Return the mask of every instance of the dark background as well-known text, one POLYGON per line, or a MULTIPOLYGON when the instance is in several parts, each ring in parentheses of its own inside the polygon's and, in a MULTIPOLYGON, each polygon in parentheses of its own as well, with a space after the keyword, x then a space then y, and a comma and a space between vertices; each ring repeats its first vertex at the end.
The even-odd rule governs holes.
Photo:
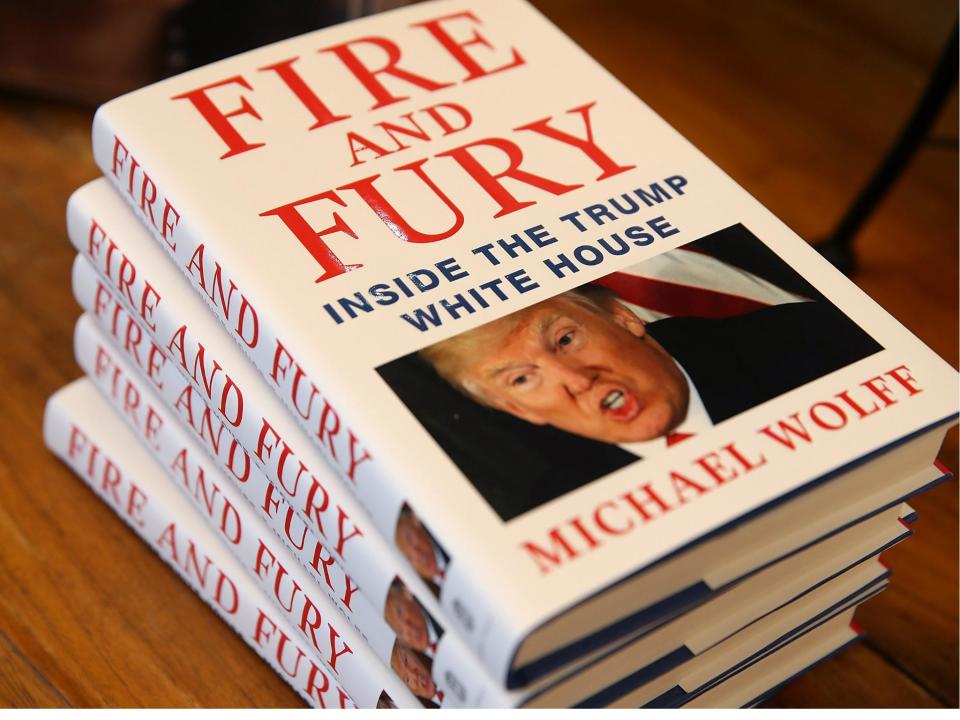
MULTIPOLYGON (((64 235, 64 208, 69 192, 97 175, 89 150, 90 123, 96 102, 221 51, 318 26, 324 17, 341 17, 390 3, 367 1, 285 4, 238 2, 229 17, 212 12, 214 28, 182 19, 182 11, 210 16, 209 5, 157 0, 36 0, 0 3, 0 216, 5 234, 0 246, 0 583, 0 706, 297 706, 298 698, 91 493, 44 449, 39 431, 43 404, 52 391, 80 374, 71 356, 72 327, 78 313, 69 289, 70 247, 64 235)), ((811 242, 827 236, 893 140, 929 75, 958 11, 950 0, 740 0, 735 3, 535 0, 539 8, 778 216, 811 242)), ((894 571, 893 587, 857 613, 867 638, 788 686, 766 704, 773 707, 849 706, 958 706, 957 484, 953 480, 916 499, 916 536, 884 556, 894 571)), ((858 284, 950 363, 958 365, 957 104, 955 88, 934 127, 898 182, 857 237, 858 284)), ((957 470, 957 434, 951 431, 940 457, 957 470)))

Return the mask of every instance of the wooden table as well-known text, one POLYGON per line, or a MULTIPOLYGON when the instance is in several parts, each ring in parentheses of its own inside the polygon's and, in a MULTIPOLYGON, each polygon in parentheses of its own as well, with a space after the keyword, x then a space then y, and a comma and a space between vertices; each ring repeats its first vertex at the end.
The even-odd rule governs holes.
MULTIPOLYGON (((91 111, 20 97, 0 96, 0 210, 5 236, 0 246, 0 491, 0 706, 297 706, 299 699, 76 479, 44 449, 39 431, 44 401, 57 387, 80 375, 71 355, 71 330, 78 313, 69 289, 70 248, 64 235, 64 206, 70 191, 97 174, 88 149, 91 111)), ((636 3, 541 0, 538 6, 765 204, 808 240, 826 235, 872 169, 920 91, 955 11, 950 2, 924 2, 922 14, 897 2, 707 2, 636 3)), ((767 706, 958 706, 957 483, 949 482, 917 499, 916 537, 885 555, 894 572, 893 587, 860 612, 868 638, 781 691, 767 706)), ((957 365, 957 107, 955 95, 931 138, 856 243, 862 264, 855 281, 947 360, 957 365)), ((957 431, 951 432, 940 458, 957 469, 957 431)))

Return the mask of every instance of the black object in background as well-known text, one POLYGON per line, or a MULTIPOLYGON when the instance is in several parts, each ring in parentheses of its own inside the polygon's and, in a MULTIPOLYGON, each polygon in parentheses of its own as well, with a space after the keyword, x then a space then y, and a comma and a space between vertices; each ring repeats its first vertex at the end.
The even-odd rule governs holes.
POLYGON ((266 2, 259 0, 190 0, 170 14, 168 31, 170 48, 165 70, 172 75, 274 42, 345 21, 348 17, 347 0, 273 0, 266 2))
POLYGON ((872 175, 846 212, 829 238, 814 246, 823 256, 846 275, 850 276, 856 271, 856 259, 853 243, 857 234, 898 179, 923 142, 947 101, 957 81, 958 25, 955 21, 943 51, 931 74, 925 89, 897 138, 872 175))

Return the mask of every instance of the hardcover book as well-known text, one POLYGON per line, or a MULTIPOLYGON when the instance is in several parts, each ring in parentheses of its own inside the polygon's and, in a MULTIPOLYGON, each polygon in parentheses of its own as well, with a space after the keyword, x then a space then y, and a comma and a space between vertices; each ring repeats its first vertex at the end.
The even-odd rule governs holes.
POLYGON ((356 708, 355 703, 313 648, 301 641, 294 629, 256 586, 244 566, 228 552, 204 520, 171 483, 164 480, 160 470, 134 436, 103 399, 89 379, 79 379, 62 388, 50 398, 43 414, 44 443, 180 576, 186 584, 311 706, 321 708, 356 708))
MULTIPOLYGON (((366 677, 372 682, 389 665, 424 703, 443 707, 463 705, 554 707, 603 704, 670 671, 686 674, 695 657, 707 650, 718 656, 713 646, 769 614, 780 610, 907 536, 897 503, 875 511, 871 516, 754 575, 722 595, 660 628, 553 679, 520 691, 500 692, 468 658, 461 658, 455 674, 469 678, 468 694, 462 699, 441 688, 445 679, 426 663, 422 674, 407 671, 412 661, 398 663, 406 635, 391 632, 363 592, 335 562, 323 561, 323 547, 290 511, 280 512, 275 489, 252 462, 243 461, 221 424, 193 420, 194 408, 182 399, 184 382, 167 362, 152 385, 145 374, 132 366, 106 333, 112 325, 107 312, 100 330, 88 315, 77 322, 74 351, 79 364, 174 480, 203 513, 243 564, 317 652, 330 655, 325 636, 301 622, 306 608, 317 608, 344 648, 368 643, 383 665, 368 657, 366 677), (213 466, 199 442, 218 457, 220 468, 213 466), (170 404, 158 399, 154 391, 157 386, 172 398, 170 404), (299 591, 287 593, 291 582, 299 591)), ((103 292, 89 292, 83 270, 93 274, 85 260, 79 259, 74 283, 82 306, 103 292)), ((940 471, 934 468, 912 481, 907 493, 941 477, 940 471)), ((131 346, 126 354, 136 358, 141 354, 131 346)), ((362 690, 353 696, 370 696, 362 690)))
MULTIPOLYGON (((400 641, 419 652, 431 669, 432 695, 443 694, 442 706, 571 704, 597 683, 587 677, 607 679, 623 692, 625 681, 640 682, 648 671, 631 670, 640 666, 666 671, 668 663, 704 649, 729 630, 730 618, 710 613, 711 601, 663 629, 688 634, 684 645, 658 646, 662 633, 630 633, 518 692, 499 693, 452 633, 436 632, 437 639, 425 645, 410 628, 441 628, 427 596, 425 607, 411 594, 396 591, 411 579, 398 564, 398 558, 375 532, 367 532, 369 518, 348 495, 260 377, 202 303, 103 178, 79 189, 68 206, 68 232, 81 255, 74 265, 73 286, 76 299, 137 369, 132 372, 87 322, 78 323, 76 342, 77 361, 92 375, 126 387, 160 419, 165 411, 146 399, 155 389, 253 504, 267 511, 268 520, 311 572, 316 585, 373 644, 392 652, 375 609, 379 608, 400 641), (262 440, 264 427, 298 450, 286 459, 310 470, 311 482, 285 483, 282 464, 268 463, 262 440), (165 299, 154 308, 147 326, 131 299, 150 291, 165 299), (235 394, 243 399, 242 422, 221 399, 235 394), (315 488, 321 486, 326 511, 317 506, 315 488), (119 271, 109 260, 121 258, 119 271), (131 378, 141 373, 142 386, 131 378)), ((856 559, 886 543, 878 541, 856 554, 858 543, 837 530, 889 507, 944 478, 944 472, 928 467, 920 475, 890 478, 885 482, 860 471, 857 490, 838 493, 837 482, 806 494, 803 498, 764 517, 763 542, 730 558, 712 563, 709 578, 718 587, 748 570, 777 560, 774 568, 756 573, 716 602, 740 604, 739 621, 760 601, 768 601, 795 584, 797 563, 810 567, 810 552, 822 545, 832 545, 833 560, 856 559), (811 551, 792 554, 812 542, 811 551), (830 543, 816 542, 830 535, 830 543)))
MULTIPOLYGON (((44 436, 48 446, 114 510, 200 597, 310 705, 320 708, 352 708, 353 700, 329 673, 329 668, 312 649, 297 642, 296 631, 270 608, 273 604, 256 586, 241 563, 233 558, 203 515, 190 509, 181 493, 164 476, 159 464, 152 462, 134 436, 98 395, 89 379, 77 380, 52 396, 44 416, 44 436)), ((720 685, 821 626, 824 622, 883 590, 888 572, 878 561, 861 563, 721 643, 708 652, 620 700, 635 705, 653 693, 659 693, 647 706, 681 705, 720 685), (674 679, 679 683, 664 692, 674 679)), ((384 709, 398 706, 385 690, 373 696, 377 680, 370 678, 371 691, 365 691, 360 701, 384 709)))
MULTIPOLYGON (((324 457, 418 576, 412 589, 436 596, 440 625, 461 637, 499 684, 521 687, 619 636, 702 601, 719 582, 710 576, 719 559, 735 560, 769 538, 738 532, 784 503, 867 468, 883 483, 927 468, 956 413, 957 373, 910 334, 532 8, 520 0, 483 4, 438 0, 283 41, 157 83, 101 106, 93 126, 96 162, 231 333, 324 457)), ((128 293, 134 277, 106 236, 91 237, 91 254, 99 254, 128 293)), ((149 287, 130 299, 146 325, 165 298, 149 287)))
POLYGON ((849 608, 788 644, 750 664, 715 687, 684 703, 685 707, 705 709, 722 708, 754 708, 785 684, 855 642, 861 637, 859 628, 853 620, 855 608, 849 608))

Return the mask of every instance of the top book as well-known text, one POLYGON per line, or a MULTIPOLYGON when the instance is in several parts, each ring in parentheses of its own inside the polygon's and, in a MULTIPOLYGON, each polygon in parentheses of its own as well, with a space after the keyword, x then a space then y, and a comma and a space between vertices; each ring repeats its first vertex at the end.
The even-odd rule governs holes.
MULTIPOLYGON (((463 636, 495 678, 516 687, 616 637, 648 627, 757 567, 756 545, 767 540, 756 520, 868 461, 900 454, 887 471, 903 474, 928 466, 948 424, 956 418, 957 374, 530 6, 520 0, 489 3, 441 0, 424 3, 279 42, 151 85, 101 106, 94 121, 93 142, 97 163, 193 283, 387 537, 395 542, 442 608, 441 624, 463 636)), ((160 298, 147 292, 136 301, 146 322, 160 298)))

